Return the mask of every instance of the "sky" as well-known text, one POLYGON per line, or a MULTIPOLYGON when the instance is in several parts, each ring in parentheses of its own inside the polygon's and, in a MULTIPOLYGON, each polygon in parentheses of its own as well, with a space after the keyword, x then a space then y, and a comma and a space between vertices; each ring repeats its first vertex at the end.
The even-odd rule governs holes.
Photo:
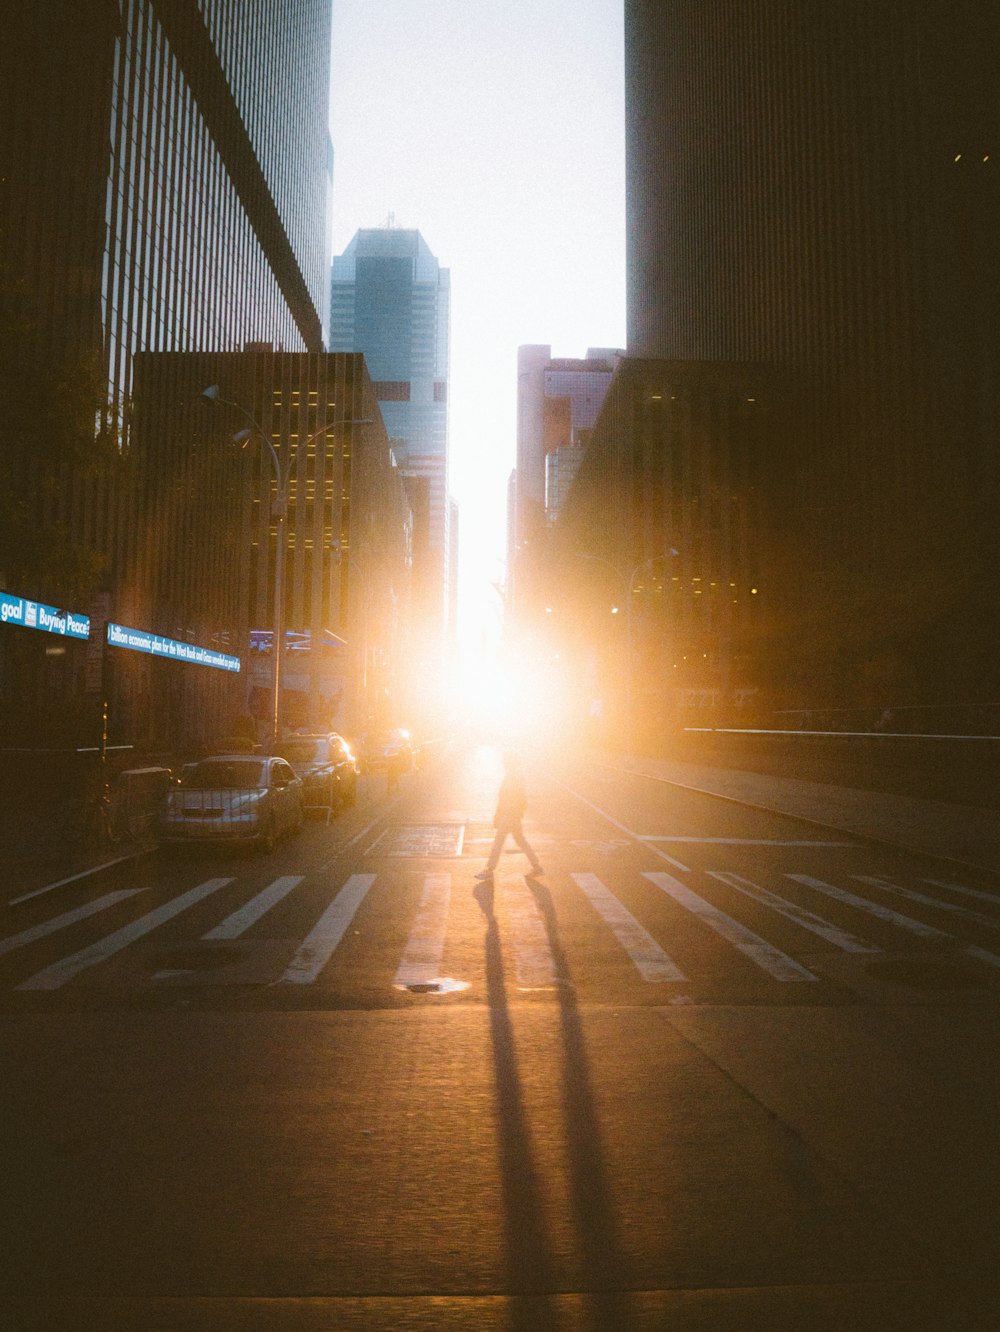
POLYGON ((625 347, 624 122, 622 0, 333 0, 330 128, 334 149, 331 249, 339 255, 359 228, 386 225, 417 229, 451 277, 450 487, 460 506, 460 584, 465 634, 486 632, 486 621, 499 621, 500 599, 490 584, 502 580, 507 481, 515 460, 517 347, 529 343, 550 344, 555 356, 583 357, 588 347, 625 347))

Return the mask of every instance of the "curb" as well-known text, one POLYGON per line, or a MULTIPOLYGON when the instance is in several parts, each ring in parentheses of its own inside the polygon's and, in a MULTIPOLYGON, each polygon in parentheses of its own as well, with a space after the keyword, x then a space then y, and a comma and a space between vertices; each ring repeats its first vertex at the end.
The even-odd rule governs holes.
POLYGON ((102 876, 129 862, 136 861, 152 853, 156 848, 155 844, 136 847, 107 861, 80 868, 58 880, 29 890, 7 900, 8 908, 14 907, 63 888, 78 884, 92 876, 102 876))

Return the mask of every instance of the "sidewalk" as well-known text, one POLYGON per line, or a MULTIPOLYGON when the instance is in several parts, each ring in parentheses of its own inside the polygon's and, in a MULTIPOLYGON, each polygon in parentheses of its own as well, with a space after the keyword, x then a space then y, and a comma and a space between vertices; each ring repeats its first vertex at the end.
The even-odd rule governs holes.
POLYGON ((1000 820, 994 810, 855 789, 742 770, 703 766, 670 759, 625 756, 605 764, 625 772, 635 773, 817 823, 856 836, 933 855, 1000 874, 1000 820))

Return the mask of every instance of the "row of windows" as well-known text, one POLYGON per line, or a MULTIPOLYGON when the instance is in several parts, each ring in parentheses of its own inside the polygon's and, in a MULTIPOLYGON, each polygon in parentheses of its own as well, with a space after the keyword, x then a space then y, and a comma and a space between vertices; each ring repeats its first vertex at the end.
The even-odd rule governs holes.
POLYGON ((316 221, 326 214, 327 115, 330 38, 330 6, 328 0, 302 0, 278 6, 248 4, 246 0, 199 0, 205 23, 257 157, 260 162, 316 310, 324 309, 327 281, 325 231, 316 221))
POLYGON ((302 345, 295 323, 223 166, 180 68, 144 0, 128 4, 129 21, 117 48, 110 127, 112 138, 106 209, 107 241, 102 292, 112 397, 129 392, 131 356, 138 350, 208 349, 238 345, 264 332, 290 346, 302 345))

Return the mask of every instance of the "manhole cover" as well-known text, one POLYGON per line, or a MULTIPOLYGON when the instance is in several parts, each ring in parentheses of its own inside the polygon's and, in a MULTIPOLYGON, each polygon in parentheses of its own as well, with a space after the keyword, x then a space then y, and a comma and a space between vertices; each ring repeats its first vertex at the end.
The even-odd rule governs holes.
POLYGON ((469 982, 462 981, 447 977, 428 980, 415 980, 397 984, 396 988, 410 993, 421 994, 441 994, 459 992, 469 988, 469 982))

